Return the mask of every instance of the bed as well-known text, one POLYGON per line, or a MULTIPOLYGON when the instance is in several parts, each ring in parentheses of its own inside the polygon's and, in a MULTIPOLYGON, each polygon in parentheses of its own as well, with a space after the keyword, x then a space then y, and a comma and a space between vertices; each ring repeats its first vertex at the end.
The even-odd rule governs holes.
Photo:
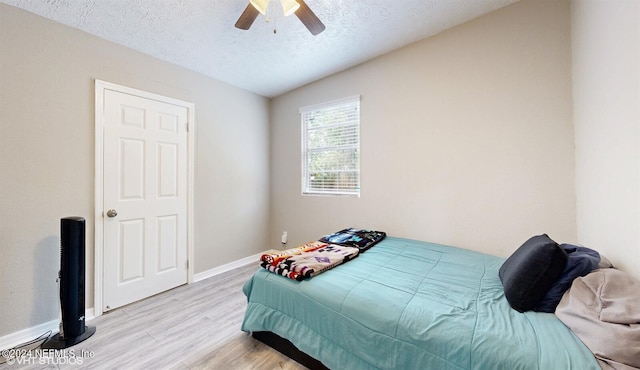
POLYGON ((468 250, 425 242, 392 237, 388 237, 374 247, 350 261, 310 279, 295 281, 261 269, 242 288, 249 301, 241 330, 264 336, 284 338, 302 352, 332 369, 601 369, 594 355, 554 314, 529 311, 521 313, 513 309, 505 297, 499 274, 504 259, 468 250))

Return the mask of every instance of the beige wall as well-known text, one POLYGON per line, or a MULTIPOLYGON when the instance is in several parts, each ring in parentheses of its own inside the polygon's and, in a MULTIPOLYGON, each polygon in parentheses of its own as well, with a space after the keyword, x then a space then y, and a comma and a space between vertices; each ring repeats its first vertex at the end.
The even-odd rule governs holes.
POLYGON ((57 319, 58 304, 56 278, 59 267, 59 218, 73 215, 87 218, 87 269, 89 294, 86 298, 88 308, 93 306, 94 125, 94 79, 100 79, 196 103, 195 259, 195 272, 201 272, 264 250, 263 235, 268 232, 268 158, 269 148, 268 135, 269 101, 262 97, 161 61, 6 5, 0 4, 0 261, 0 336, 57 319))
POLYGON ((579 240, 586 245, 596 248, 609 258, 616 265, 640 278, 640 3, 635 0, 602 1, 596 0, 573 0, 572 5, 573 70, 573 88, 575 127, 576 161, 577 227, 579 240))
POLYGON ((524 0, 460 26, 274 99, 271 114, 271 244, 277 247, 282 230, 288 231, 291 247, 348 226, 381 229, 392 235, 439 242, 506 256, 532 235, 545 232, 559 242, 576 242, 573 133, 571 93, 570 5, 568 1, 544 1, 524 0), (301 196, 300 123, 298 107, 361 94, 362 188, 360 198, 340 198, 301 196))

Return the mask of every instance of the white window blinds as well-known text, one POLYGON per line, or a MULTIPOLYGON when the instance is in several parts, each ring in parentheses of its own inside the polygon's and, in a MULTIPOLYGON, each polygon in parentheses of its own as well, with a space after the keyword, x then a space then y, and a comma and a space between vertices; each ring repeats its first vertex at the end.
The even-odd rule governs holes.
POLYGON ((317 105, 300 108, 302 124, 302 178, 303 194, 348 195, 360 196, 360 97, 357 96, 317 105))

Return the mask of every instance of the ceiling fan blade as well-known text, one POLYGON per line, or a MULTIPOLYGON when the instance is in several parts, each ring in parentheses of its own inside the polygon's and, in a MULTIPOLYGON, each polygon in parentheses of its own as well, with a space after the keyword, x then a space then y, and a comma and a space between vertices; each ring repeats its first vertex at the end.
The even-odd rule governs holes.
POLYGON ((300 20, 313 35, 317 35, 325 30, 325 26, 320 20, 307 5, 303 0, 296 0, 300 5, 299 9, 295 13, 300 20))
POLYGON ((259 14, 259 12, 253 5, 249 4, 240 16, 238 20, 235 24, 235 27, 244 30, 248 30, 251 26, 259 14))

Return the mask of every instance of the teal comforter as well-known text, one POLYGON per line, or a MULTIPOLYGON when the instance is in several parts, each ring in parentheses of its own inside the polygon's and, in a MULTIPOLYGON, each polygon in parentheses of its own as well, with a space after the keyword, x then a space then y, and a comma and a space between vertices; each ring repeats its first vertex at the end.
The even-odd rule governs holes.
POLYGON ((468 250, 418 241, 389 237, 357 258, 311 279, 299 282, 279 276, 261 269, 242 288, 249 301, 242 326, 243 331, 270 331, 293 342, 298 348, 333 369, 559 369, 600 370, 592 352, 553 314, 530 312, 520 313, 512 309, 504 297, 498 271, 504 259, 468 250))

